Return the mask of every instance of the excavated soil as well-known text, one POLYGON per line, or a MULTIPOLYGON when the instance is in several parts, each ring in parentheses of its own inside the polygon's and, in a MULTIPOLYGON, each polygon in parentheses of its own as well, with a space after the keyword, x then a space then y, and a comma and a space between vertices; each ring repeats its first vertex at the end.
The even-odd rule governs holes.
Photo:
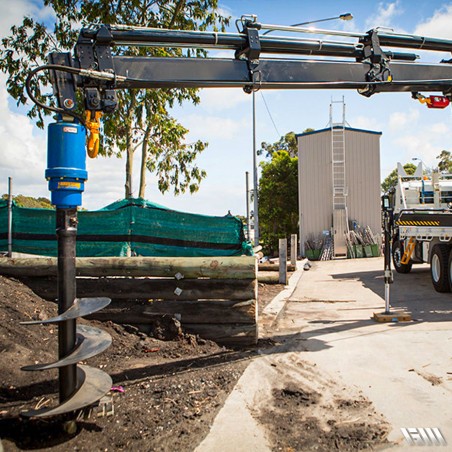
POLYGON ((56 404, 57 382, 57 371, 27 372, 19 370, 24 365, 54 361, 57 354, 57 331, 54 325, 20 325, 21 321, 50 318, 57 313, 56 304, 42 300, 17 280, 0 277, 0 439, 5 451, 22 449, 83 450, 192 450, 208 432, 210 424, 252 356, 256 354, 256 347, 245 350, 231 350, 195 336, 182 333, 175 340, 165 341, 150 337, 129 326, 120 326, 109 322, 105 323, 81 321, 102 328, 112 336, 113 345, 102 354, 90 359, 86 364, 100 368, 112 376, 116 390, 111 392, 98 408, 80 413, 76 432, 67 434, 60 419, 50 421, 28 420, 20 416, 21 411, 56 404))

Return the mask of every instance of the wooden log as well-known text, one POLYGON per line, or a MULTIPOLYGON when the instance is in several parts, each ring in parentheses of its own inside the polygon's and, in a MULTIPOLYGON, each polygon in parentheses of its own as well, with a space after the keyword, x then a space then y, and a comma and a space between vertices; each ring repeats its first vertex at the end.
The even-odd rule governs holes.
MULTIPOLYGON (((279 265, 275 264, 265 263, 259 263, 258 266, 258 272, 275 271, 275 272, 279 271, 279 265)), ((296 271, 296 265, 288 264, 287 267, 287 271, 296 271)))
MULTIPOLYGON (((181 277, 185 279, 202 278, 245 279, 252 279, 256 277, 257 265, 255 257, 251 256, 242 256, 238 257, 129 257, 108 257, 76 258, 77 276, 134 276, 181 277)), ((0 274, 13 277, 28 276, 57 276, 57 258, 0 258, 0 274)))
POLYGON ((279 272, 265 272, 261 273, 258 273, 258 281, 259 283, 272 284, 280 284, 279 279, 279 272))
POLYGON ((141 302, 135 302, 133 303, 122 300, 115 300, 106 308, 87 317, 94 320, 107 321, 109 320, 121 324, 134 324, 138 323, 145 324, 149 322, 153 322, 155 318, 159 318, 163 315, 174 316, 179 319, 182 325, 195 323, 204 324, 255 324, 257 313, 255 299, 243 301, 233 301, 229 300, 219 301, 180 301, 176 300, 166 301, 156 301, 151 303, 141 302))
MULTIPOLYGON (((206 279, 188 280, 137 278, 77 278, 77 297, 91 297, 104 296, 114 299, 163 299, 178 300, 219 299, 241 301, 256 298, 257 285, 256 280, 244 280, 206 279)), ((57 286, 55 278, 29 278, 19 278, 25 284, 31 288, 38 296, 48 300, 54 300, 57 296, 57 286)))
POLYGON ((256 345, 258 338, 258 330, 257 325, 234 324, 230 325, 220 324, 184 324, 183 330, 193 334, 197 334, 203 338, 212 340, 220 344, 233 346, 256 345))

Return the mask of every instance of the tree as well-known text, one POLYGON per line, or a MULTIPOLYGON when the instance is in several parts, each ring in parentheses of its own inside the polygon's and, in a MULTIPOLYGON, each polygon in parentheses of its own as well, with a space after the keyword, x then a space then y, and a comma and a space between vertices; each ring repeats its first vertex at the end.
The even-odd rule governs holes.
POLYGON ((452 157, 450 152, 443 149, 439 156, 435 157, 440 160, 438 164, 438 169, 443 172, 450 173, 452 173, 452 157))
MULTIPOLYGON (((397 185, 398 175, 397 168, 396 168, 385 178, 381 185, 382 191, 386 194, 389 190, 397 185)), ((416 165, 412 163, 408 163, 403 166, 403 167, 408 175, 413 175, 416 169, 416 165)))
MULTIPOLYGON (((52 205, 50 200, 44 197, 40 197, 36 198, 19 194, 19 195, 13 197, 13 200, 17 206, 21 207, 34 208, 55 209, 52 205)), ((8 195, 4 193, 1 197, 4 201, 8 200, 8 195)))
POLYGON ((271 161, 261 163, 262 172, 259 189, 259 223, 261 235, 265 251, 272 256, 278 249, 278 242, 279 238, 287 237, 291 234, 296 234, 298 230, 298 157, 292 157, 288 151, 280 150, 272 153, 271 161))
POLYGON ((296 136, 294 132, 290 132, 285 135, 281 137, 276 143, 271 143, 261 142, 261 149, 257 152, 259 156, 265 153, 265 157, 271 158, 274 153, 281 150, 284 150, 288 152, 290 156, 294 157, 298 154, 297 141, 296 136))
MULTIPOLYGON (((52 8, 55 18, 53 28, 30 17, 25 17, 20 25, 11 27, 11 35, 2 39, 0 50, 0 69, 8 75, 7 90, 20 106, 26 104, 25 79, 31 69, 44 63, 50 50, 70 51, 75 44, 80 26, 94 23, 113 24, 129 24, 134 26, 202 30, 210 28, 223 30, 229 20, 218 13, 218 0, 73 0, 69 2, 60 0, 43 0, 44 6, 52 8)), ((171 116, 169 110, 176 103, 181 104, 185 101, 200 103, 196 89, 166 89, 144 90, 118 90, 118 110, 104 118, 104 140, 100 153, 105 156, 126 154, 125 198, 132 197, 133 155, 138 148, 142 151, 141 176, 139 195, 144 196, 146 169, 157 174, 159 190, 163 193, 173 187, 175 195, 185 191, 195 192, 206 173, 195 165, 196 156, 206 148, 206 142, 186 143, 187 130, 171 116)), ((112 50, 117 54, 149 56, 205 56, 205 51, 188 49, 143 47, 129 48, 117 46, 112 50)), ((48 88, 49 78, 47 73, 41 71, 33 80, 31 88, 36 98, 53 106, 54 100, 48 88)), ((47 112, 34 105, 28 110, 28 116, 36 121, 38 127, 44 127, 44 116, 47 112)))
MULTIPOLYGON (((257 155, 261 155, 265 153, 265 157, 270 158, 274 152, 281 150, 287 151, 292 158, 298 155, 298 148, 297 137, 295 133, 292 131, 281 137, 276 143, 271 143, 261 142, 261 149, 257 151, 257 155)), ((316 131, 312 128, 308 128, 302 132, 305 133, 316 131)))

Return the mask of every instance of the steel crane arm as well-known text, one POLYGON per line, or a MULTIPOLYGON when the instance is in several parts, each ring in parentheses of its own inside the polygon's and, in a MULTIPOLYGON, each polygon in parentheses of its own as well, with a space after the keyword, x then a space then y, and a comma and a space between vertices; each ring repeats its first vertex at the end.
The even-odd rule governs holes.
MULTIPOLYGON (((119 78, 116 83, 116 88, 167 88, 190 87, 204 88, 213 87, 251 87, 257 89, 365 89, 373 84, 366 79, 370 68, 369 63, 342 61, 308 60, 274 60, 260 59, 258 76, 254 81, 246 60, 178 58, 151 58, 119 56, 113 58, 115 73, 119 78)), ((390 66, 393 81, 374 81, 375 92, 404 91, 433 91, 448 92, 452 87, 452 65, 440 64, 416 64, 400 62, 392 62, 390 66)))
MULTIPOLYGON (((359 93, 368 96, 378 92, 413 92, 419 100, 419 91, 440 92, 450 99, 452 95, 452 66, 449 61, 435 64, 415 62, 417 54, 382 49, 380 45, 435 51, 452 51, 452 41, 411 35, 404 35, 373 30, 363 33, 330 32, 359 39, 356 43, 313 39, 298 39, 283 37, 268 37, 259 35, 260 24, 255 21, 244 20, 240 33, 223 33, 156 29, 122 26, 99 26, 82 29, 73 55, 66 53, 54 53, 50 55, 53 86, 59 107, 70 114, 76 107, 75 89, 84 89, 86 110, 110 112, 116 107, 116 89, 207 87, 241 87, 247 92, 258 89, 357 89, 359 93), (234 56, 229 59, 219 58, 166 58, 147 56, 125 56, 115 55, 113 49, 127 46, 211 48, 234 50, 234 56)), ((327 34, 327 30, 320 31, 327 34)))

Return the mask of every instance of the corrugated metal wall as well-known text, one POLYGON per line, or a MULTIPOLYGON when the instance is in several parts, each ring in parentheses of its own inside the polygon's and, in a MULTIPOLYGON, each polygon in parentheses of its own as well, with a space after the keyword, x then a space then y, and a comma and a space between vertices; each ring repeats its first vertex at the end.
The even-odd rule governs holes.
MULTIPOLYGON (((310 133, 298 135, 299 175, 300 237, 301 251, 304 255, 304 241, 312 235, 316 236, 332 227, 332 180, 331 129, 326 129, 310 133)), ((347 203, 349 220, 357 220, 361 226, 370 226, 374 233, 380 233, 380 141, 381 133, 346 128, 345 133, 346 176, 348 191, 347 203)))

